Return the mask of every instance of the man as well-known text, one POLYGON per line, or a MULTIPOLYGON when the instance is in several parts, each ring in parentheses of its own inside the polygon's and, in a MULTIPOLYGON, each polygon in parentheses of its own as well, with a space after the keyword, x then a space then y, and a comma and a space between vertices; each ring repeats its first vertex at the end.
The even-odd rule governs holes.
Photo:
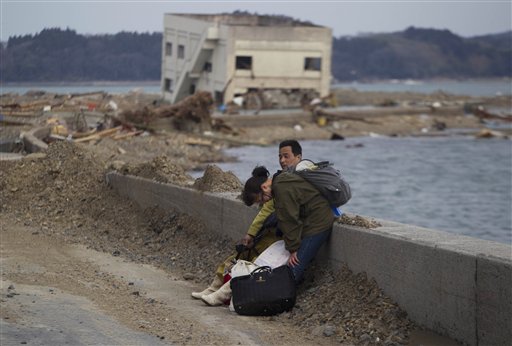
MULTIPOLYGON (((241 240, 241 244, 250 249, 254 248, 256 251, 250 252, 245 259, 249 261, 253 261, 259 253, 263 252, 268 247, 281 238, 281 234, 276 234, 276 230, 266 232, 255 245, 255 239, 262 228, 265 221, 274 211, 274 202, 270 197, 260 201, 261 209, 250 226, 247 233, 241 240)), ((235 253, 224 260, 217 268, 213 282, 204 290, 200 292, 192 292, 192 298, 203 300, 206 304, 211 306, 222 305, 225 301, 231 297, 231 290, 228 283, 224 285, 224 276, 236 257, 235 253)), ((302 160, 302 149, 298 141, 294 140, 284 140, 279 145, 279 163, 282 171, 278 171, 275 176, 282 172, 290 170, 302 160)))
POLYGON ((302 159, 302 149, 298 141, 294 140, 285 140, 280 143, 279 148, 279 162, 281 167, 283 171, 291 169, 297 165, 302 159))

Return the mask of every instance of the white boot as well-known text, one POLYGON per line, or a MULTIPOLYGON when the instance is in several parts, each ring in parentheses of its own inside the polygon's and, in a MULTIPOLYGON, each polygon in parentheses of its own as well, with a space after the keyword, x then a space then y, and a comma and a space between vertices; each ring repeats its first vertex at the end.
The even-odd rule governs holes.
POLYGON ((203 295, 201 298, 202 301, 211 306, 216 306, 225 304, 231 297, 231 293, 232 293, 230 285, 230 281, 228 281, 219 289, 215 292, 207 295, 203 295))
POLYGON ((196 299, 201 299, 202 295, 207 295, 213 293, 219 289, 223 284, 223 280, 218 276, 216 275, 213 281, 208 288, 200 292, 193 292, 192 291, 191 296, 196 299))

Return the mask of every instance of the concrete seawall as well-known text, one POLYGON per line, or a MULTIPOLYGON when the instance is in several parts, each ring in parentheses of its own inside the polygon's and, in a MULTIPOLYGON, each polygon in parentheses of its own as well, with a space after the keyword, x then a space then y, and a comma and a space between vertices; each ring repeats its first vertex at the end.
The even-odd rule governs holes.
POLYGON ((22 134, 24 144, 26 151, 32 153, 45 151, 49 147, 46 143, 42 141, 42 138, 48 137, 51 132, 51 126, 46 126, 42 127, 35 128, 29 131, 22 134))
MULTIPOLYGON (((366 229, 354 226, 336 224, 331 239, 320 257, 336 267, 346 263, 353 272, 366 272, 369 277, 373 277, 384 291, 406 310, 412 320, 439 333, 471 345, 511 345, 512 338, 512 246, 389 221, 377 220, 383 225, 376 229, 366 229)), ((142 208, 158 205, 164 209, 173 208, 198 218, 212 231, 238 239, 243 236, 257 212, 257 208, 249 208, 236 198, 236 194, 213 194, 156 182, 141 178, 110 173, 106 177, 109 185, 120 195, 133 200, 142 208)))

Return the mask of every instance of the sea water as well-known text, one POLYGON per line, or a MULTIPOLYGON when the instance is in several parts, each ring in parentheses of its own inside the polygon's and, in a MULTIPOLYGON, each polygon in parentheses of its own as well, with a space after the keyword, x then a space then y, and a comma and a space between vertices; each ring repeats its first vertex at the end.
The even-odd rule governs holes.
MULTIPOLYGON (((510 140, 500 139, 477 139, 468 135, 438 138, 410 137, 406 138, 374 137, 349 138, 343 141, 301 141, 303 157, 317 161, 330 160, 340 171, 352 187, 352 199, 341 209, 355 214, 452 232, 508 244, 512 244, 512 145, 510 140)), ((224 171, 231 171, 244 183, 249 177, 255 165, 265 165, 271 173, 279 169, 277 147, 246 146, 228 149, 225 153, 237 158, 238 162, 216 163, 224 171)), ((202 172, 193 172, 194 177, 202 176, 202 172)))
POLYGON ((512 81, 507 77, 502 79, 490 79, 460 80, 392 80, 376 81, 367 83, 355 81, 355 82, 338 83, 333 85, 332 88, 343 89, 354 89, 358 91, 385 92, 408 92, 428 94, 441 91, 447 93, 457 95, 465 95, 477 97, 480 96, 487 96, 512 95, 512 81))
MULTIPOLYGON (((332 89, 353 89, 360 91, 403 92, 407 91, 411 92, 428 94, 439 91, 451 94, 459 95, 480 96, 512 95, 512 81, 507 78, 502 79, 451 80, 388 80, 376 81, 369 83, 357 82, 349 82, 333 84, 332 89)), ((31 90, 41 90, 50 93, 85 93, 102 91, 113 94, 127 93, 133 91, 137 91, 152 94, 161 94, 161 88, 160 81, 149 81, 135 82, 112 82, 68 83, 7 83, 0 84, 0 94, 9 93, 14 93, 23 94, 31 90)))

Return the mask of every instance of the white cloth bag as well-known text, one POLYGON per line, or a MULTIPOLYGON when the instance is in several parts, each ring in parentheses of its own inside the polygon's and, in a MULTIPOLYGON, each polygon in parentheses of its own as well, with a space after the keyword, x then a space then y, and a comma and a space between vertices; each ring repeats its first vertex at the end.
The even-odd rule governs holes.
POLYGON ((252 262, 247 261, 239 259, 233 266, 230 273, 231 278, 233 278, 239 276, 249 275, 252 271, 258 268, 259 266, 252 262))
POLYGON ((284 240, 279 240, 271 245, 258 256, 254 263, 259 266, 269 266, 273 269, 286 264, 288 261, 290 256, 290 252, 286 250, 284 240))

